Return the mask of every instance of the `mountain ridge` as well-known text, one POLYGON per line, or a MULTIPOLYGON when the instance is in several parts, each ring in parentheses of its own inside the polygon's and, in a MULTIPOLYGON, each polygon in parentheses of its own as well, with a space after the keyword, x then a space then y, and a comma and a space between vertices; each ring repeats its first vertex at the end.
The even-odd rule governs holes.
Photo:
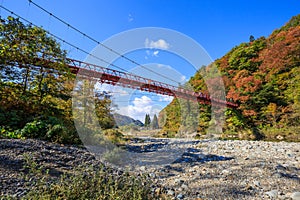
POLYGON ((134 119, 128 116, 119 114, 118 113, 114 113, 113 115, 115 122, 117 126, 123 126, 132 124, 138 126, 142 127, 143 126, 145 125, 139 120, 134 119))

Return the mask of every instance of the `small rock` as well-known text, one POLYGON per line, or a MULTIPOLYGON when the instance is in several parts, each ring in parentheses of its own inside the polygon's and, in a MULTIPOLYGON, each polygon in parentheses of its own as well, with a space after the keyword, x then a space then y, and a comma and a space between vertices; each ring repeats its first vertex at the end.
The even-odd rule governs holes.
POLYGON ((292 193, 290 197, 294 200, 300 200, 300 192, 296 192, 292 193))
POLYGON ((149 177, 154 178, 156 177, 155 173, 151 173, 150 172, 149 177))
POLYGON ((275 173, 272 175, 276 178, 282 178, 282 174, 277 172, 278 173, 275 173))
POLYGON ((271 198, 277 198, 278 194, 278 190, 272 190, 264 193, 269 196, 271 198))
POLYGON ((188 186, 186 184, 182 184, 181 188, 184 190, 188 190, 188 186))
POLYGON ((245 189, 248 190, 253 190, 254 188, 250 185, 248 185, 248 187, 247 185, 245 189))
POLYGON ((253 181, 254 186, 259 187, 261 186, 261 183, 258 181, 253 181))
POLYGON ((229 174, 230 172, 231 171, 224 169, 226 170, 224 170, 220 173, 222 174, 226 175, 224 174, 229 174))
POLYGON ((191 168, 187 170, 189 171, 187 172, 193 173, 191 172, 195 172, 197 171, 193 168, 191 168))
POLYGON ((175 195, 175 191, 173 190, 168 190, 167 192, 167 196, 168 195, 174 196, 175 195))
POLYGON ((184 182, 184 180, 180 179, 176 179, 174 180, 175 184, 180 184, 184 182))
POLYGON ((180 193, 181 194, 179 194, 175 197, 178 199, 183 199, 184 197, 184 195, 180 193))
POLYGON ((158 196, 161 192, 161 189, 160 188, 156 188, 155 191, 155 192, 158 196))

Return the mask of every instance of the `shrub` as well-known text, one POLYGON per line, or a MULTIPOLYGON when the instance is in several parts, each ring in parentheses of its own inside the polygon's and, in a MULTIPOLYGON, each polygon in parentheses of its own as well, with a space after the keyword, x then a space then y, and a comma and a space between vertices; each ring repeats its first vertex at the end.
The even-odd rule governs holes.
POLYGON ((16 136, 12 137, 8 137, 11 138, 32 138, 41 139, 53 142, 67 144, 81 144, 80 138, 79 137, 73 124, 65 124, 60 122, 58 118, 52 117, 45 118, 47 119, 41 118, 37 119, 31 122, 26 123, 26 125, 20 130, 13 131, 16 136))
POLYGON ((72 135, 70 131, 68 131, 66 127, 60 124, 55 124, 54 126, 50 127, 50 128, 46 134, 46 139, 53 142, 62 143, 77 143, 74 141, 73 134, 72 135))
POLYGON ((21 131, 22 136, 26 137, 27 138, 40 138, 44 137, 48 129, 47 124, 40 120, 34 120, 33 122, 29 122, 25 125, 21 131))
POLYGON ((2 126, 0 126, 0 139, 3 138, 18 139, 23 139, 24 137, 22 135, 20 130, 16 130, 14 131, 9 128, 2 126))
POLYGON ((139 176, 129 173, 118 173, 118 175, 109 168, 101 167, 98 169, 91 167, 83 167, 79 168, 73 173, 68 175, 64 174, 57 180, 49 184, 47 179, 40 177, 45 177, 41 169, 34 164, 30 163, 29 167, 33 167, 33 170, 29 170, 34 173, 38 180, 33 189, 26 195, 25 199, 93 199, 110 200, 121 199, 119 200, 128 199, 140 200, 153 199, 162 199, 159 194, 152 194, 151 189, 152 183, 145 174, 139 176))
POLYGON ((108 130, 103 130, 103 132, 104 138, 110 141, 114 144, 118 144, 126 142, 125 141, 124 135, 119 131, 116 129, 106 129, 108 130))

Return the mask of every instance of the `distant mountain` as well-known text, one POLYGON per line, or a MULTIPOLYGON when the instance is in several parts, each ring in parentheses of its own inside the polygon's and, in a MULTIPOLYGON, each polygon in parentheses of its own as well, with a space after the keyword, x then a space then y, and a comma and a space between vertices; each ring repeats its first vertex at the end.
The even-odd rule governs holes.
POLYGON ((115 112, 114 117, 115 121, 118 126, 123 126, 132 124, 137 126, 141 126, 141 127, 145 125, 141 122, 142 121, 136 120, 128 116, 123 115, 116 113, 115 112))
MULTIPOLYGON (((227 109, 225 113, 225 124, 219 126, 223 133, 222 138, 251 139, 281 140, 294 141, 300 141, 300 15, 294 17, 282 27, 276 30, 267 38, 263 37, 255 38, 251 35, 248 42, 245 42, 233 48, 225 55, 221 58, 216 60, 213 64, 200 68, 188 83, 193 87, 195 92, 209 93, 206 83, 211 83, 210 87, 214 86, 214 72, 216 66, 221 74, 225 87, 226 97, 234 101, 240 105, 238 109, 227 109), (206 82, 202 78, 206 76, 206 82)), ((218 122, 211 118, 211 107, 206 105, 199 105, 199 110, 191 109, 191 102, 181 103, 175 98, 166 108, 162 110, 159 116, 160 124, 164 124, 161 134, 172 137, 181 132, 187 131, 196 126, 196 132, 199 136, 213 132, 207 127, 218 127, 218 122), (199 118, 196 124, 191 120, 190 113, 198 112, 199 118)), ((218 92, 217 89, 212 92, 218 92)))

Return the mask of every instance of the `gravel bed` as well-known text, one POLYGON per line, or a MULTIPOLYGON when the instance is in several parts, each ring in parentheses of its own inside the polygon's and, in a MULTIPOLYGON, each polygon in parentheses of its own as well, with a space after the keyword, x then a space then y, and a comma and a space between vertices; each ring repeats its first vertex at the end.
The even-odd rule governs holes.
POLYGON ((144 169, 155 177, 156 182, 164 185, 168 194, 173 195, 173 199, 287 199, 300 200, 300 143, 274 142, 252 141, 216 141, 200 141, 188 148, 181 158, 169 165, 159 169, 144 169))
POLYGON ((49 175, 54 179, 58 179, 61 174, 70 172, 75 169, 84 164, 87 165, 100 165, 101 163, 95 159, 94 155, 93 155, 83 148, 79 148, 74 146, 66 146, 58 144, 55 144, 39 140, 34 140, 30 139, 26 140, 4 139, 0 139, 0 197, 7 195, 18 198, 24 196, 29 190, 31 185, 35 182, 35 176, 30 177, 29 170, 26 166, 34 163, 38 164, 37 169, 39 168, 44 170, 48 170, 49 175))
MULTIPOLYGON (((182 155, 177 158, 173 163, 158 167, 141 166, 137 171, 147 173, 157 186, 153 188, 153 192, 158 193, 164 193, 172 199, 287 199, 300 200, 300 143, 251 141, 232 141, 204 140, 191 142, 182 155)), ((0 139, 0 195, 3 196, 9 194, 18 198, 23 196, 30 188, 28 182, 32 181, 34 177, 24 178, 24 174, 28 173, 24 167, 28 158, 41 165, 44 169, 48 169, 50 175, 55 178, 66 172, 70 172, 79 166, 83 165, 90 166, 97 166, 102 164, 95 156, 84 148, 68 145, 60 145, 38 140, 20 140, 0 139)), ((157 145, 161 148, 162 140, 157 139, 157 145)), ((155 145, 155 141, 151 140, 151 148, 155 145)), ((164 145, 169 145, 164 139, 164 145)), ((145 145, 146 142, 138 145, 145 145)), ((177 148, 173 144, 172 148, 177 148)))

